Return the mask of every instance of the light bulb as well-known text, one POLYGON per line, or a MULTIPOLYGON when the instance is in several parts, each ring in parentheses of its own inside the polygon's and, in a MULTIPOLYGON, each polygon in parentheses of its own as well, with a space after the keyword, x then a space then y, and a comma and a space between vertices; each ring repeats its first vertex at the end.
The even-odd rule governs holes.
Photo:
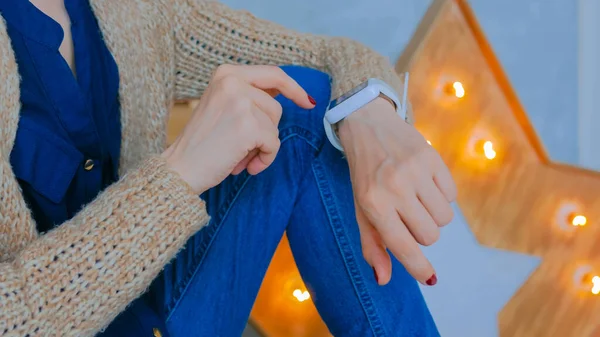
POLYGON ((585 216, 578 214, 573 213, 569 215, 569 221, 573 227, 582 227, 586 225, 587 223, 587 219, 585 216))
POLYGON ((493 147, 493 143, 490 141, 485 141, 483 144, 483 152, 486 158, 490 160, 494 159, 495 158, 497 153, 496 152, 493 147))
POLYGON ((442 87, 440 88, 442 89, 444 94, 449 96, 453 96, 459 99, 464 97, 466 92, 464 87, 462 83, 459 81, 447 81, 447 79, 444 79, 442 83, 444 83, 442 87))
POLYGON ((431 141, 427 140, 427 143, 430 145, 432 145, 431 141))
POLYGON ((461 82, 455 81, 452 85, 453 90, 454 88, 454 94, 457 98, 461 98, 464 97, 465 93, 465 90, 461 82))
POLYGON ((600 277, 598 276, 594 276, 591 281, 593 285, 590 291, 591 291, 592 294, 596 295, 600 294, 600 277))
POLYGON ((303 291, 300 289, 296 289, 293 291, 293 295, 299 302, 303 302, 309 299, 310 297, 310 293, 309 295, 308 291, 303 291))

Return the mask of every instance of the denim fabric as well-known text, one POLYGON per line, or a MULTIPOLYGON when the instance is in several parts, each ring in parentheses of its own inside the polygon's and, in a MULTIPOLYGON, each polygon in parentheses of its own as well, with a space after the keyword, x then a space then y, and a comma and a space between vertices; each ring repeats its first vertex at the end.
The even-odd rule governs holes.
POLYGON ((231 177, 202 196, 212 217, 210 224, 191 239, 185 248, 155 282, 150 293, 155 306, 161 307, 171 336, 241 336, 264 275, 282 235, 287 232, 295 260, 319 312, 334 336, 439 336, 438 332, 416 282, 394 258, 392 283, 382 287, 377 285, 371 268, 362 256, 348 167, 340 152, 331 147, 324 134, 322 119, 330 98, 330 79, 326 74, 310 69, 290 66, 283 68, 318 101, 317 108, 304 110, 285 98, 277 97, 284 110, 280 126, 281 148, 275 161, 267 170, 254 177, 246 173, 231 177))

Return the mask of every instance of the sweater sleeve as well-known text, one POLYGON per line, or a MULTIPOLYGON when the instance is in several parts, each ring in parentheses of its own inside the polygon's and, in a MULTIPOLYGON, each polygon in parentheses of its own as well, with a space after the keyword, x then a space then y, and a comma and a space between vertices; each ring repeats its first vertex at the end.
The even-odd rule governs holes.
MULTIPOLYGON (((163 159, 154 156, 110 187, 72 219, 50 232, 36 239, 22 249, 8 261, 0 264, 0 336, 92 336, 105 327, 133 300, 143 292, 164 266, 184 244, 190 236, 209 221, 203 202, 177 174, 167 169, 163 159)), ((0 221, 7 219, 0 213, 0 221)))
POLYGON ((245 11, 234 10, 221 3, 211 0, 175 0, 176 70, 176 95, 178 99, 197 98, 206 87, 216 67, 221 64, 276 65, 295 64, 317 69, 329 74, 332 79, 332 98, 337 97, 353 88, 368 78, 379 78, 393 87, 398 93, 402 92, 403 84, 386 58, 360 43, 346 38, 321 36, 296 32, 285 28, 275 23, 260 19, 245 11))

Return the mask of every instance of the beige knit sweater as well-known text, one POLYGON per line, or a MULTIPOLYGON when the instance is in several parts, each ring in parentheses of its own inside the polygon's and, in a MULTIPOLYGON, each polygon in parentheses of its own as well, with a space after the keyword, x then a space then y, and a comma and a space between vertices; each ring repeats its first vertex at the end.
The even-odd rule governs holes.
POLYGON ((91 336, 109 324, 113 318, 146 289, 152 280, 192 235, 208 222, 208 216, 201 200, 178 175, 168 170, 158 156, 165 146, 168 109, 175 99, 196 98, 201 95, 216 66, 225 63, 250 64, 299 64, 327 71, 334 78, 333 96, 347 91, 368 77, 379 77, 399 89, 401 84, 386 59, 362 45, 347 39, 300 34, 256 18, 244 11, 234 11, 219 3, 197 0, 90 0, 106 41, 119 66, 122 133, 121 179, 105 191, 72 219, 51 232, 40 235, 25 203, 9 162, 20 112, 19 75, 4 20, 0 17, 0 336, 91 336))

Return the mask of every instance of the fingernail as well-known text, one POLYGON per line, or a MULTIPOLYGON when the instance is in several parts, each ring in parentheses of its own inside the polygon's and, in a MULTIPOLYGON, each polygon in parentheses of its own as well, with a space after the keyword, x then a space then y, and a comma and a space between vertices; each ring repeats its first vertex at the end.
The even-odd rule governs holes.
POLYGON ((378 276, 376 271, 373 267, 374 276, 377 283, 379 284, 378 276))
POLYGON ((316 105, 317 103, 316 101, 312 96, 308 95, 308 98, 311 104, 316 105))
POLYGON ((426 282, 427 285, 429 286, 433 286, 437 284, 437 278, 436 274, 433 274, 426 282))

